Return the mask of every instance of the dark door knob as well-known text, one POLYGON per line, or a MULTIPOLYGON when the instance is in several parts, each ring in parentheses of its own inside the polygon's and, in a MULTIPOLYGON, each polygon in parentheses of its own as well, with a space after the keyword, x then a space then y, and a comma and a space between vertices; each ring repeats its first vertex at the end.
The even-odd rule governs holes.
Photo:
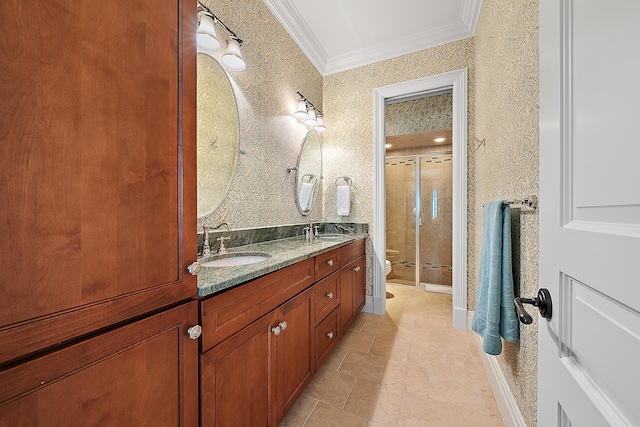
POLYGON ((514 303, 520 322, 524 324, 530 324, 534 321, 524 308, 522 304, 530 304, 537 307, 544 318, 551 319, 552 315, 552 304, 550 292, 545 288, 540 288, 537 297, 533 298, 524 298, 518 297, 514 298, 514 303))

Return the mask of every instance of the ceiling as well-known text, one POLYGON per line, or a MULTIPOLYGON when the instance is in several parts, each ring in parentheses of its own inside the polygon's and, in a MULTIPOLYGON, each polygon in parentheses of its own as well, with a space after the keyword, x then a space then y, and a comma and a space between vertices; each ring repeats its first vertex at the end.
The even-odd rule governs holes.
POLYGON ((305 54, 323 76, 473 36, 483 0, 272 0, 263 0, 305 54))

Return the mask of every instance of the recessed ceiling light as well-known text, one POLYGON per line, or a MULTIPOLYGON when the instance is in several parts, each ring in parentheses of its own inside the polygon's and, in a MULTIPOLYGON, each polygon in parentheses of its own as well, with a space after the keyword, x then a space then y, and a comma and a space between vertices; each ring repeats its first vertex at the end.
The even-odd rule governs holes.
POLYGON ((438 137, 440 138, 436 138, 435 137, 434 142, 438 143, 443 142, 447 139, 443 137, 438 137))
POLYGON ((392 147, 392 144, 387 143, 386 145, 385 143, 385 148, 389 148, 392 147))

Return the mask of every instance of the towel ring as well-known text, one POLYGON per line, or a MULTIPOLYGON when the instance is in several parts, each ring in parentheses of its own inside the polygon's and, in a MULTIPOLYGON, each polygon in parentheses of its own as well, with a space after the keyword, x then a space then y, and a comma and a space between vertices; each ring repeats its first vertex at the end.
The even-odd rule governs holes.
POLYGON ((341 178, 342 179, 346 182, 349 187, 352 185, 352 179, 347 176, 342 176, 335 179, 335 185, 338 186, 338 182, 341 178))
POLYGON ((302 176, 302 182, 304 182, 306 181, 304 181, 306 177, 309 177, 309 180, 306 182, 311 183, 316 184, 317 182, 317 177, 313 174, 306 174, 302 176))

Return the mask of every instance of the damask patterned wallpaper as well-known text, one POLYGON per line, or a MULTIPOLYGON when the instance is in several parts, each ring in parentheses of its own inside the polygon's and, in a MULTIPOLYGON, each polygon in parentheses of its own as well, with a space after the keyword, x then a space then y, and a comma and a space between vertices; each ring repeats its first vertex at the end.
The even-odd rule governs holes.
POLYGON ((385 111, 385 136, 394 136, 421 132, 426 131, 452 128, 453 118, 453 96, 451 92, 425 98, 391 104, 386 106, 385 111))
MULTIPOLYGON (((538 6, 537 0, 484 0, 475 36, 476 56, 475 88, 476 137, 487 140, 475 153, 475 184, 476 224, 482 224, 482 204, 489 200, 521 198, 538 192, 538 6)), ((537 383, 537 322, 530 326, 520 325, 520 343, 503 342, 503 353, 498 357, 498 361, 520 408, 528 427, 536 427, 537 383)), ((514 237, 514 276, 517 295, 533 296, 537 293, 538 259, 538 215, 536 210, 512 207, 512 233, 514 237)), ((475 249, 477 260, 480 255, 482 232, 481 226, 473 230, 478 245, 475 249)), ((475 307, 475 293, 470 294, 469 307, 475 307)))
MULTIPOLYGON (((369 233, 373 241, 379 231, 374 229, 374 190, 375 186, 374 165, 374 125, 373 90, 379 87, 465 68, 469 70, 468 92, 469 100, 469 133, 473 133, 473 114, 475 91, 473 79, 473 61, 474 49, 473 38, 455 42, 331 75, 324 77, 323 100, 325 121, 329 126, 324 138, 325 160, 324 205, 324 216, 331 222, 364 222, 369 224, 369 233), (353 180, 352 209, 349 217, 336 216, 336 191, 333 178, 348 174, 353 180)), ((474 180, 472 159, 469 160, 469 206, 472 210, 475 205, 472 201, 474 180)), ((367 268, 367 294, 372 295, 372 270, 367 268)), ((469 233, 469 253, 474 254, 474 234, 471 229, 469 233)), ((475 268, 469 267, 469 284, 475 281, 475 268)), ((368 266, 373 262, 373 249, 368 247, 368 266)), ((469 216, 473 217, 471 210, 469 216)))
MULTIPOLYGON (((322 111, 322 77, 262 1, 213 0, 203 0, 204 4, 237 34, 244 42, 241 49, 247 68, 241 72, 228 72, 237 100, 240 119, 240 148, 244 154, 240 154, 234 180, 227 196, 218 210, 198 224, 216 225, 225 219, 233 229, 306 223, 307 219, 300 214, 294 201, 295 172, 287 173, 287 166, 295 166, 300 148, 308 128, 296 120, 292 115, 297 106, 298 97, 295 91, 300 91, 322 111)), ((314 221, 320 221, 323 206, 318 202, 310 215, 314 221)), ((218 36, 222 38, 228 36, 224 29, 217 27, 218 36)), ((221 54, 214 54, 215 58, 219 60, 221 54)))

